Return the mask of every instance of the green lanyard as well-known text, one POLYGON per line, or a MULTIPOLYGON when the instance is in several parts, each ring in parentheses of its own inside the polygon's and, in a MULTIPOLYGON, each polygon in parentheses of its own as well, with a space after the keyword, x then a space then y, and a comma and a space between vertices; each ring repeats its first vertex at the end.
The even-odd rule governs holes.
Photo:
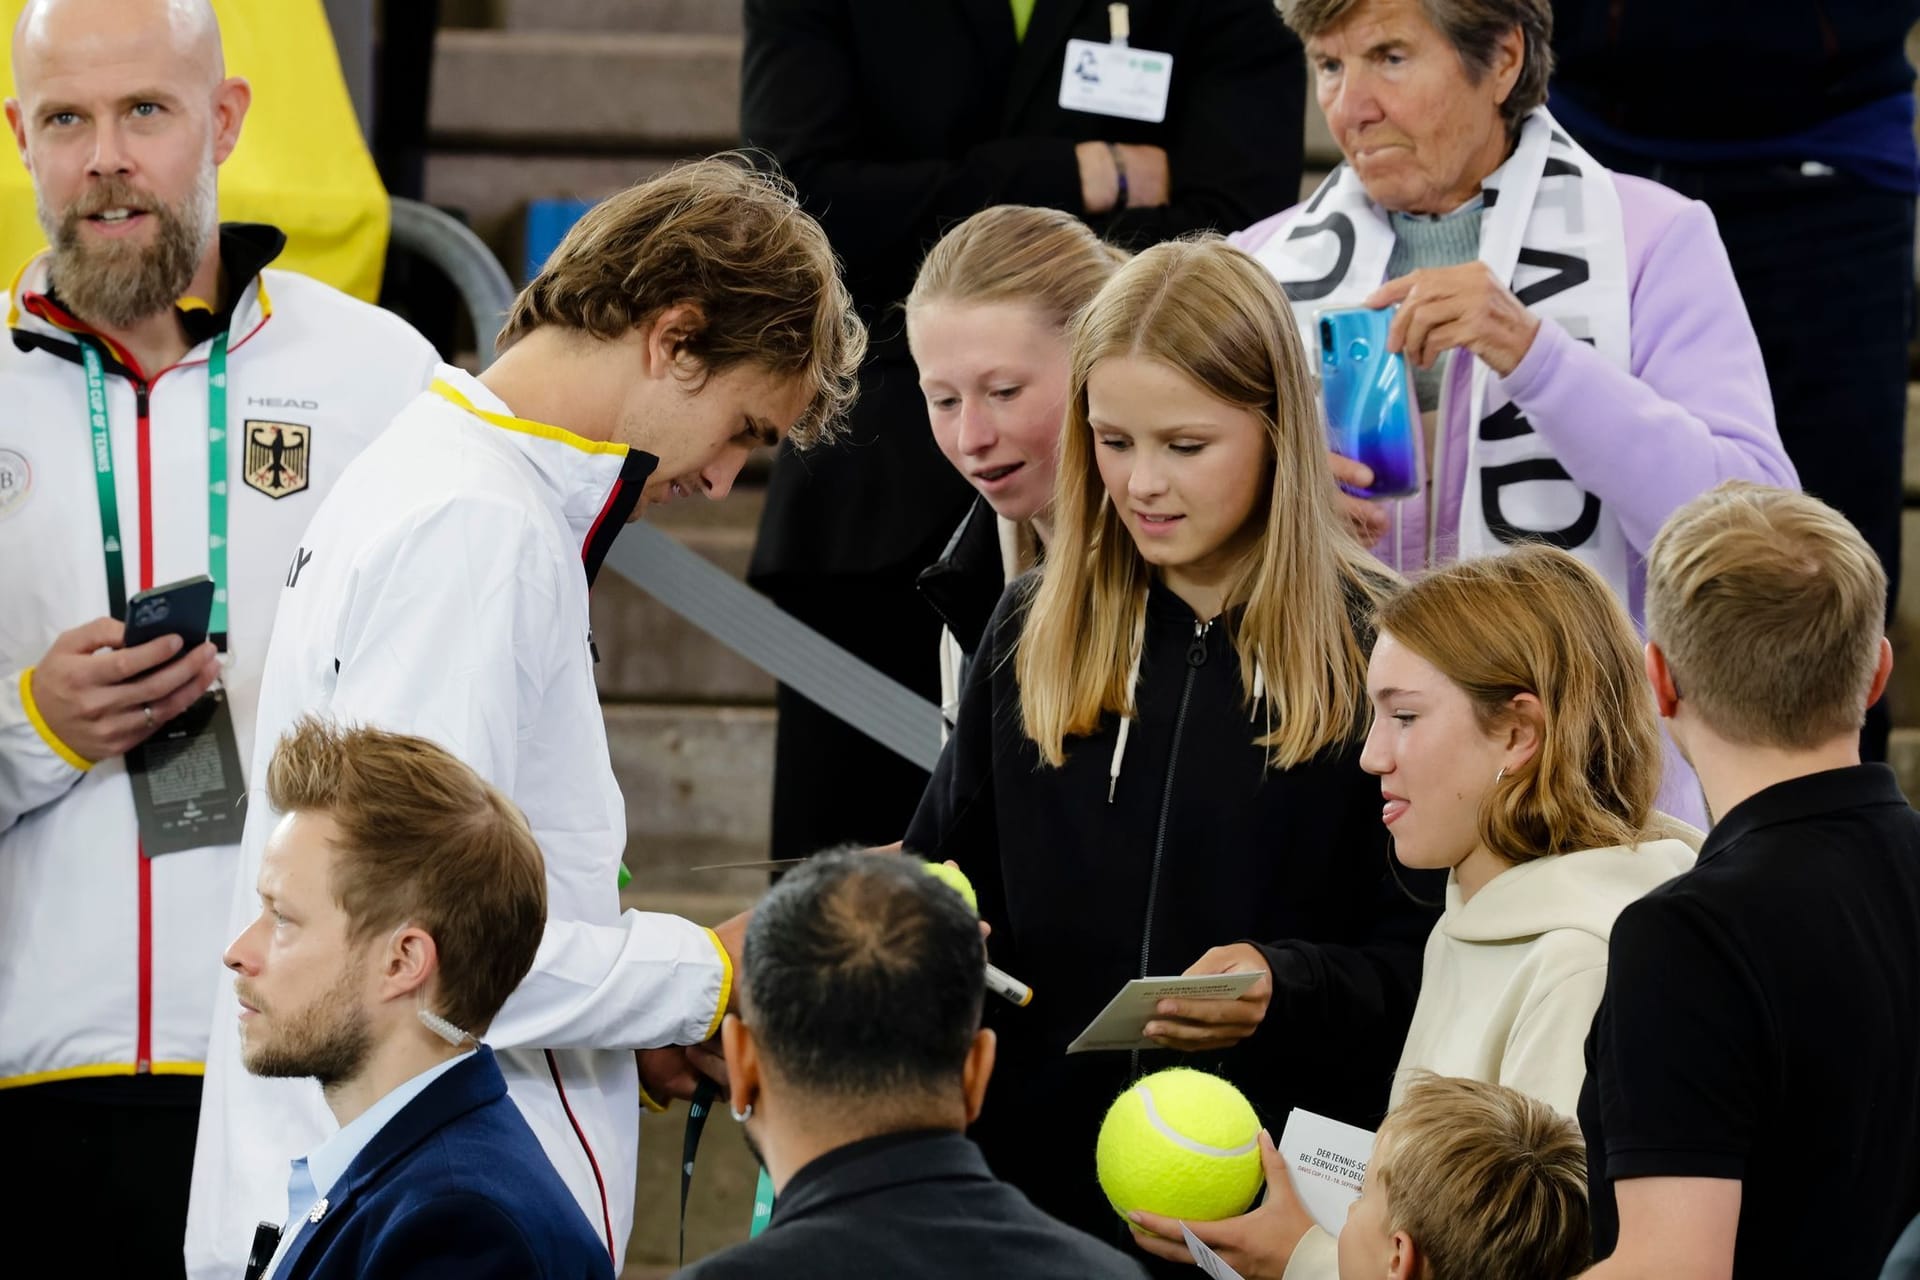
MULTIPOLYGON (((227 446, 227 333, 214 338, 208 362, 208 573, 215 587, 209 631, 223 646, 227 629, 227 529, 228 525, 227 446)), ((110 615, 124 620, 127 597, 104 366, 95 343, 81 338, 79 345, 86 376, 88 404, 110 615)))

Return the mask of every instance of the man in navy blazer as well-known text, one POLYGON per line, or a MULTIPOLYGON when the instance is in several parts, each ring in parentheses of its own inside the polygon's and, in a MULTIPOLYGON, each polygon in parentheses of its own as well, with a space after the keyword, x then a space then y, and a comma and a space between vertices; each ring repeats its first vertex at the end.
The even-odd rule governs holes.
POLYGON ((610 1254, 509 1097, 492 1051, 477 1039, 531 966, 545 923, 545 874, 539 850, 520 812, 464 764, 426 740, 367 729, 342 729, 308 718, 282 739, 265 780, 268 800, 282 817, 265 851, 258 883, 262 914, 227 948, 225 963, 235 971, 244 1064, 259 1076, 317 1078, 340 1130, 314 1151, 292 1162, 286 1223, 276 1241, 265 1223, 246 1280, 408 1280, 542 1277, 551 1280, 613 1280, 610 1254))

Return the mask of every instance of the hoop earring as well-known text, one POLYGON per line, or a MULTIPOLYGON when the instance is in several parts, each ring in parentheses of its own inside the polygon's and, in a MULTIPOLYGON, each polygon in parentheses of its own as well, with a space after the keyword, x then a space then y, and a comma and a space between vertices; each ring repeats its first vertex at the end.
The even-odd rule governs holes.
POLYGON ((734 1109, 730 1106, 729 1110, 732 1118, 735 1122, 743 1124, 751 1118, 754 1108, 754 1104, 749 1102, 744 1111, 734 1109))
POLYGON ((1505 773, 1504 766, 1501 766, 1496 774, 1495 785, 1497 786, 1504 779, 1505 773))

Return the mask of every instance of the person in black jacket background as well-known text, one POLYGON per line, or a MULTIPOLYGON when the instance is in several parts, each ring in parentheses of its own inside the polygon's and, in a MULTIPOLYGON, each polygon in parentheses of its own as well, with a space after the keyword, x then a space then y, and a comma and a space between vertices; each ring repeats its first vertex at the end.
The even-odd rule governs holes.
MULTIPOLYGON (((1560 122, 1607 168, 1652 179, 1711 207, 1762 349, 1783 442, 1804 488, 1840 510, 1868 540, 1897 590, 1909 343, 1913 323, 1915 199, 1920 193, 1920 155, 1915 142, 1914 73, 1904 43, 1920 16, 1920 0, 1782 0, 1730 6, 1722 0, 1554 0, 1552 111, 1560 122)), ((1885 760, 1891 721, 1884 699, 1869 714, 1862 744, 1865 759, 1885 760)))
MULTIPOLYGON (((898 311, 923 255, 950 225, 994 203, 1034 204, 1082 214, 1103 237, 1130 248, 1206 228, 1233 229, 1298 198, 1305 95, 1303 55, 1267 0, 1137 0, 1128 7, 1131 46, 1173 56, 1165 121, 1153 124, 1058 106, 1066 41, 1110 39, 1108 3, 1097 0, 746 0, 741 132, 778 161, 827 230, 875 338, 845 444, 807 459, 784 450, 776 462, 748 579, 787 610, 930 699, 936 696, 939 619, 916 597, 914 577, 937 557, 969 505, 969 488, 934 447, 898 311)), ((920 771, 783 686, 779 692, 771 856, 793 857, 848 840, 876 844, 897 838, 927 777, 920 771)))
POLYGON ((994 1170, 1064 1221, 1121 1242, 1130 1238, 1093 1176, 1094 1136, 1108 1104, 1133 1078, 1178 1061, 1223 1073, 1242 1089, 1274 1133, 1294 1104, 1365 1126, 1379 1120, 1418 987, 1422 944, 1437 914, 1407 891, 1437 905, 1438 881, 1393 869, 1377 783, 1359 769, 1368 617, 1393 580, 1352 537, 1339 513, 1306 361, 1278 287, 1252 258, 1218 241, 1156 245, 1119 270, 1076 324, 1050 554, 1040 572, 1008 587, 967 677, 957 726, 904 840, 908 850, 957 862, 975 884, 995 961, 1035 989, 1029 1007, 992 1010, 1002 1063, 973 1134, 994 1170), (1157 1043, 1183 1051, 1064 1053, 1066 1046, 1129 978, 1237 969, 1263 975, 1240 1001, 1184 1001, 1147 1026, 1157 1043))

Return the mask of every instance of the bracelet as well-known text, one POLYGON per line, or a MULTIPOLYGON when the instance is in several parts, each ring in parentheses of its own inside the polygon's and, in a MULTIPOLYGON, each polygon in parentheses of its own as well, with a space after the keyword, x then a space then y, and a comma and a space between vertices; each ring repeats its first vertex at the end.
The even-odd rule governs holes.
POLYGON ((1114 210, 1122 210, 1128 208, 1129 188, 1126 167, 1118 144, 1110 141, 1107 144, 1114 164, 1117 182, 1117 189, 1114 210))

